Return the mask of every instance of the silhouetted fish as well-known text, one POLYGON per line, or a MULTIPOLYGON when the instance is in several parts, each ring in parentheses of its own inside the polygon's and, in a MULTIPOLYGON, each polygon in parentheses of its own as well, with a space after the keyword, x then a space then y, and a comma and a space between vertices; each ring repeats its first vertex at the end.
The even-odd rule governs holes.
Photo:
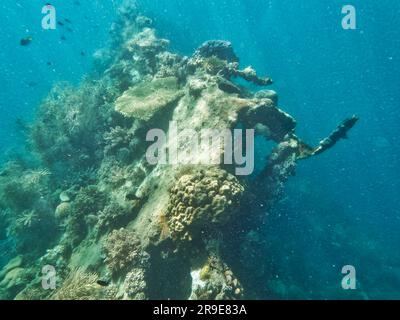
POLYGON ((108 286, 109 285, 109 281, 105 280, 103 280, 99 279, 98 281, 97 279, 97 284, 101 285, 102 286, 108 286))
POLYGON ((26 84, 30 87, 34 87, 38 85, 38 83, 34 81, 31 81, 26 84))
POLYGON ((60 39, 64 41, 68 39, 64 36, 61 36, 60 39))
POLYGON ((57 24, 61 26, 64 26, 64 23, 60 21, 58 21, 57 24))
POLYGON ((27 36, 27 37, 21 39, 20 41, 20 45, 22 46, 26 46, 30 44, 32 42, 33 38, 31 36, 27 36))
POLYGON ((49 61, 45 64, 48 66, 51 66, 52 64, 53 63, 49 61))
POLYGON ((68 23, 72 23, 71 20, 67 19, 69 18, 64 18, 64 21, 68 23))
POLYGON ((26 132, 28 129, 29 128, 27 124, 22 118, 18 117, 19 118, 16 118, 15 122, 16 130, 22 132, 26 132))

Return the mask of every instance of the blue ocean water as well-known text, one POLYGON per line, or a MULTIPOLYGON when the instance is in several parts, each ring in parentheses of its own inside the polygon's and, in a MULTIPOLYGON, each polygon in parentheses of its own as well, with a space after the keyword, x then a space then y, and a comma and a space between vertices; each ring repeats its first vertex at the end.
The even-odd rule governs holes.
MULTIPOLYGON (((341 267, 348 264, 356 266, 358 280, 363 289, 370 294, 369 298, 400 298, 400 209, 398 203, 400 196, 399 152, 400 46, 400 3, 395 0, 352 0, 351 4, 357 9, 357 30, 344 30, 341 25, 343 1, 293 0, 139 0, 139 4, 144 13, 153 19, 160 36, 170 39, 172 50, 189 55, 203 42, 210 39, 225 39, 231 41, 243 65, 251 65, 261 74, 266 74, 274 79, 273 89, 279 93, 279 105, 297 119, 297 136, 315 144, 329 133, 343 118, 356 114, 361 120, 349 134, 349 138, 322 155, 300 163, 296 175, 288 181, 286 198, 281 201, 265 231, 265 239, 271 243, 271 250, 259 258, 271 259, 271 272, 276 278, 302 288, 310 298, 352 298, 351 292, 331 288, 341 281, 341 267), (347 236, 337 241, 334 235, 340 232, 347 236)), ((3 0, 0 6, 0 49, 1 72, 0 109, 1 113, 0 150, 4 162, 12 154, 24 148, 24 138, 16 127, 16 120, 31 121, 38 105, 56 81, 70 81, 77 84, 91 69, 92 54, 107 43, 109 29, 121 1, 52 1, 59 17, 71 19, 71 32, 59 26, 55 32, 42 30, 40 24, 42 17, 41 8, 46 2, 37 0, 3 0), (20 47, 19 40, 28 35, 33 35, 32 46, 20 47)), ((275 298, 292 298, 282 291, 273 293, 275 298)))

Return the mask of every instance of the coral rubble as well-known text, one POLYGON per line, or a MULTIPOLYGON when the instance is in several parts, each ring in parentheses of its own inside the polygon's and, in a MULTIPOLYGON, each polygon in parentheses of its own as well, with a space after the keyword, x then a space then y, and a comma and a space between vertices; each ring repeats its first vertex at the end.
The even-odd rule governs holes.
MULTIPOLYGON (((265 219, 273 203, 280 197, 283 183, 295 170, 297 161, 321 153, 337 142, 355 124, 347 122, 316 148, 310 147, 295 135, 296 120, 277 106, 278 98, 276 91, 261 89, 255 92, 233 81, 239 77, 250 84, 263 87, 273 83, 269 77, 260 77, 252 67, 239 68, 239 61, 230 42, 216 40, 206 42, 189 58, 168 51, 168 41, 157 37, 149 19, 138 14, 136 6, 127 4, 120 9, 120 17, 113 27, 111 47, 95 53, 97 72, 87 78, 76 88, 57 85, 43 102, 31 127, 29 141, 30 161, 20 159, 7 163, 0 171, 0 227, 15 239, 19 254, 0 270, 0 295, 4 298, 63 299, 233 299, 265 297, 256 290, 257 282, 251 275, 257 274, 258 263, 250 271, 239 255, 249 236, 254 233, 255 226, 265 219), (168 131, 170 121, 177 122, 182 130, 233 130, 237 128, 255 129, 256 134, 276 144, 261 173, 252 178, 235 176, 232 164, 192 165, 189 160, 209 159, 218 160, 225 156, 224 149, 214 145, 195 150, 176 133, 168 132, 167 149, 176 148, 188 165, 149 164, 146 159, 148 129, 157 128, 168 131), (57 287, 55 291, 40 288, 43 265, 53 265, 57 273, 57 287)), ((263 273, 265 284, 270 279, 263 273)))

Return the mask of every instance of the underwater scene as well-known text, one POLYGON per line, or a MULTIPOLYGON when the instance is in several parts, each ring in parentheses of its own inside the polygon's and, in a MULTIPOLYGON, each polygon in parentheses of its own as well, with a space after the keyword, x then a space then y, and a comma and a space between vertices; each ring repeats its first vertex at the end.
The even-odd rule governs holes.
POLYGON ((0 69, 0 300, 343 300, 400 299, 400 139, 400 2, 395 0, 331 0, 51 0, 1 0, 0 69))

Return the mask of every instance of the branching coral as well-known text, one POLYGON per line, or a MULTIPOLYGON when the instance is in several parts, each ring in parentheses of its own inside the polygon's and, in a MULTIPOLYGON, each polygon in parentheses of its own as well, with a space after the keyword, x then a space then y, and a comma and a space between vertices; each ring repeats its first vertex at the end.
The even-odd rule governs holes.
POLYGON ((22 228, 31 228, 34 224, 39 222, 40 220, 39 216, 35 211, 31 210, 32 211, 26 211, 22 214, 15 220, 17 225, 21 227, 22 228))
POLYGON ((116 154, 118 150, 125 149, 132 153, 139 143, 138 139, 135 135, 135 128, 126 129, 119 126, 116 126, 109 131, 104 134, 104 138, 106 146, 105 145, 104 151, 105 155, 111 155, 116 154))
POLYGON ((260 86, 266 86, 273 83, 272 79, 265 77, 259 77, 254 69, 249 66, 242 70, 239 69, 239 60, 235 54, 232 46, 230 42, 219 40, 206 41, 199 49, 198 49, 190 60, 188 65, 196 68, 199 67, 203 68, 206 72, 213 75, 218 74, 222 74, 228 81, 232 77, 239 77, 260 86))
POLYGON ((119 188, 125 186, 127 186, 132 189, 140 183, 146 176, 146 171, 144 167, 137 163, 131 165, 125 166, 121 166, 117 161, 111 160, 113 161, 104 162, 102 166, 99 171, 100 180, 105 183, 115 188, 119 188))
POLYGON ((156 66, 157 72, 155 76, 159 78, 175 77, 179 79, 179 81, 183 81, 186 76, 186 66, 187 58, 184 58, 177 54, 172 53, 167 51, 159 53, 156 57, 157 68, 156 66))
POLYGON ((57 236, 57 232, 48 232, 48 230, 55 228, 52 203, 52 197, 50 193, 51 186, 51 178, 50 171, 44 167, 40 167, 21 160, 7 163, 0 173, 0 207, 2 210, 0 217, 0 237, 9 237, 13 242, 19 252, 28 253, 33 255, 38 254, 47 247, 49 242, 57 236))
POLYGON ((146 271, 149 266, 149 255, 141 249, 140 242, 136 235, 131 231, 121 228, 121 229, 112 231, 108 236, 104 243, 103 247, 106 255, 105 261, 112 273, 116 275, 125 270, 129 270, 123 283, 123 299, 145 299, 147 290, 146 271))
POLYGON ((134 36, 132 40, 126 42, 126 47, 129 52, 134 55, 136 60, 141 63, 138 65, 140 72, 155 73, 156 71, 157 62, 156 55, 165 50, 169 44, 169 40, 157 38, 155 34, 155 30, 150 28, 144 28, 143 31, 134 36))
POLYGON ((97 136, 107 129, 107 123, 111 110, 110 104, 114 99, 115 92, 109 89, 108 81, 85 81, 77 90, 67 85, 60 85, 55 87, 50 95, 42 104, 37 115, 37 121, 33 124, 31 132, 31 142, 34 148, 49 167, 59 169, 58 162, 62 162, 64 167, 68 166, 78 168, 87 167, 97 162, 103 155, 98 153, 102 140, 97 136))
POLYGON ((37 170, 32 170, 25 174, 27 175, 24 176, 24 180, 27 186, 32 186, 30 187, 36 186, 41 183, 42 180, 51 175, 51 172, 47 169, 39 169, 37 170))
POLYGON ((215 57, 219 59, 224 60, 228 62, 238 62, 239 59, 234 52, 232 44, 228 41, 218 40, 210 40, 202 44, 196 51, 194 55, 196 58, 196 56, 208 58, 211 57, 215 57))
POLYGON ((239 299, 243 298, 244 289, 238 279, 230 268, 226 264, 222 262, 219 256, 213 252, 210 255, 207 261, 202 268, 191 272, 192 280, 192 290, 190 298, 194 300, 200 299, 201 300, 208 300, 212 299, 219 300, 224 300, 239 299))
POLYGON ((105 261, 112 272, 115 273, 127 268, 142 264, 147 258, 147 254, 141 251, 140 242, 138 238, 133 232, 123 228, 120 229, 112 231, 108 236, 104 243, 103 247, 106 255, 105 261))
POLYGON ((131 86, 141 81, 145 76, 159 74, 157 75, 175 74, 171 68, 165 68, 161 73, 161 64, 165 59, 164 53, 169 41, 157 38, 154 29, 148 28, 146 24, 150 24, 149 19, 139 18, 128 22, 126 21, 121 22, 124 31, 123 35, 119 34, 115 40, 119 43, 114 47, 121 49, 115 53, 118 58, 106 71, 106 74, 110 76, 117 81, 117 86, 123 90, 127 89, 131 86))
POLYGON ((127 275, 125 279, 123 287, 125 295, 124 298, 127 299, 138 300, 142 300, 146 299, 147 284, 146 281, 145 270, 142 268, 133 268, 127 275))
POLYGON ((46 169, 39 169, 35 170, 29 169, 24 169, 22 166, 14 164, 9 164, 13 169, 3 172, 0 179, 0 195, 4 203, 9 207, 17 211, 20 211, 32 208, 37 199, 47 193, 49 186, 49 180, 50 172, 46 169))
POLYGON ((78 215, 82 215, 97 214, 104 206, 106 202, 106 196, 103 192, 99 191, 96 185, 90 185, 81 189, 76 196, 73 205, 73 209, 78 215))
POLYGON ((190 240, 198 232, 215 224, 226 222, 230 218, 233 211, 238 205, 244 188, 234 176, 221 169, 213 168, 206 170, 201 170, 192 174, 183 175, 172 188, 170 192, 170 201, 167 210, 169 228, 173 238, 190 240))
POLYGON ((155 34, 155 30, 150 28, 144 28, 144 30, 133 37, 132 41, 128 41, 126 45, 129 51, 139 51, 150 56, 153 56, 158 53, 166 49, 169 44, 169 41, 165 39, 161 39, 157 38, 155 34))
POLYGON ((19 252, 34 254, 42 252, 57 235, 57 232, 48 232, 48 230, 54 230, 55 224, 55 220, 47 202, 35 204, 34 209, 24 211, 11 219, 10 220, 7 230, 7 235, 13 237, 16 241, 16 245, 19 252))
POLYGON ((67 229, 68 237, 71 242, 75 244, 80 242, 86 235, 88 230, 88 225, 87 220, 92 218, 97 219, 97 216, 104 207, 106 203, 107 199, 106 195, 103 192, 99 191, 96 185, 90 185, 86 187, 81 189, 76 196, 69 209, 69 217, 67 225, 67 229))
POLYGON ((122 205, 115 202, 112 202, 104 208, 100 213, 98 217, 98 221, 97 226, 98 232, 104 232, 104 230, 111 230, 117 227, 121 227, 128 221, 135 217, 136 209, 135 204, 130 204, 122 205))
POLYGON ((213 75, 217 75, 219 73, 224 71, 228 66, 226 61, 222 60, 215 56, 210 56, 212 57, 205 58, 203 62, 203 67, 206 71, 208 73, 213 75))

